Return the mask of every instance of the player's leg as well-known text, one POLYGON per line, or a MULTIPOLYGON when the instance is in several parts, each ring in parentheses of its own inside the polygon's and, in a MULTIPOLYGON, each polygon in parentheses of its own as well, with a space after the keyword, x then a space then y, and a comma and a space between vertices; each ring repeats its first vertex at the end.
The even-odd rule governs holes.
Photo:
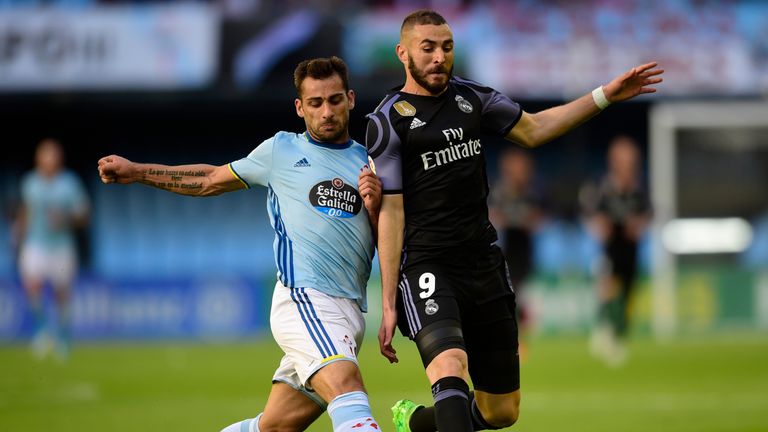
POLYGON ((35 356, 41 358, 47 355, 52 346, 52 342, 46 331, 46 317, 43 300, 43 292, 45 281, 46 264, 44 256, 41 251, 36 248, 30 246, 26 246, 22 248, 19 258, 19 268, 22 283, 33 320, 33 331, 32 346, 35 356))
MULTIPOLYGON (((443 432, 472 431, 470 411, 467 358, 464 348, 459 306, 453 292, 456 284, 462 283, 462 274, 468 273, 465 256, 450 260, 430 261, 415 265, 405 265, 399 288, 399 313, 400 327, 416 344, 432 388, 434 406, 425 408, 407 400, 398 401, 393 408, 395 428, 399 432, 418 432, 439 430, 443 432)), ((415 263, 419 257, 409 256, 415 263)))
POLYGON ((355 431, 362 432, 378 430, 378 425, 373 418, 357 362, 357 354, 364 332, 365 322, 356 301, 330 296, 310 288, 286 288, 279 283, 274 292, 271 320, 273 335, 295 367, 299 382, 316 392, 328 403, 328 411, 335 431, 355 431))
POLYGON ((326 400, 330 401, 328 405, 328 411, 335 431, 373 431, 378 430, 378 423, 374 420, 359 368, 355 362, 346 360, 333 362, 321 368, 310 379, 310 383, 313 389, 326 400))
POLYGON ((521 395, 520 390, 504 394, 497 394, 487 393, 479 390, 475 390, 471 408, 475 430, 494 430, 506 428, 514 424, 518 420, 521 395))
POLYGON ((518 419, 520 412, 520 398, 521 400, 519 357, 511 343, 505 344, 503 338, 517 331, 511 320, 486 327, 487 334, 468 342, 468 349, 471 360, 470 374, 475 385, 474 396, 470 403, 470 407, 474 430, 490 430, 501 429, 513 425, 518 419), (478 344, 484 344, 481 348, 477 349, 478 344))
MULTIPOLYGON (((490 289, 495 286, 500 297, 477 303, 471 298, 460 298, 464 317, 463 334, 466 353, 469 359, 468 371, 475 386, 475 393, 470 393, 469 402, 472 430, 494 430, 510 426, 517 421, 520 411, 520 365, 518 351, 518 329, 515 316, 516 303, 504 271, 500 266, 498 270, 478 273, 475 277, 477 281, 490 289)), ((432 407, 413 409, 409 424, 412 431, 443 430, 430 422, 430 416, 434 418, 438 412, 432 407)))
POLYGON ((64 360, 68 357, 71 347, 72 340, 71 317, 71 305, 72 287, 75 277, 78 264, 75 250, 69 249, 52 252, 50 256, 53 263, 55 263, 54 270, 49 276, 53 287, 57 314, 56 349, 56 353, 60 360, 64 360))
POLYGON ((629 302, 637 271, 637 245, 631 242, 628 242, 624 245, 621 260, 616 270, 616 274, 618 289, 618 305, 616 331, 618 337, 625 338, 628 329, 629 315, 629 302))
MULTIPOLYGON (((475 390, 470 409, 475 430, 493 430, 508 427, 516 422, 520 413, 520 376, 519 337, 516 316, 516 296, 507 295, 493 300, 471 305, 464 309, 466 317, 464 326, 466 347, 470 360, 469 371, 475 390)), ((480 274, 476 278, 488 286, 498 285, 500 292, 505 291, 505 284, 509 283, 505 277, 501 276, 494 278, 491 272, 484 277, 480 274)))
POLYGON ((264 432, 268 431, 297 432, 306 430, 324 411, 324 407, 305 393, 284 382, 274 381, 268 399, 263 412, 254 418, 238 422, 224 428, 221 432, 264 432))
POLYGON ((616 330, 615 326, 616 316, 619 310, 618 303, 619 286, 615 274, 615 255, 612 247, 606 247, 599 266, 596 286, 598 309, 597 319, 590 337, 589 345, 592 355, 606 362, 611 357, 615 341, 616 330))

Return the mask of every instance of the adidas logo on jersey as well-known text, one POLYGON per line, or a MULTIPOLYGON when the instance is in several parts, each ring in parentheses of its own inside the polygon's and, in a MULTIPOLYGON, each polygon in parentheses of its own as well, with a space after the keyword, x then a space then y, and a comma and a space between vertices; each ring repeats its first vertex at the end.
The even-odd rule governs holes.
POLYGON ((421 127, 426 125, 426 123, 415 117, 414 117, 410 125, 410 129, 412 130, 416 128, 421 127))
POLYGON ((297 162, 292 166, 296 167, 310 167, 311 165, 307 159, 305 158, 303 158, 297 162))

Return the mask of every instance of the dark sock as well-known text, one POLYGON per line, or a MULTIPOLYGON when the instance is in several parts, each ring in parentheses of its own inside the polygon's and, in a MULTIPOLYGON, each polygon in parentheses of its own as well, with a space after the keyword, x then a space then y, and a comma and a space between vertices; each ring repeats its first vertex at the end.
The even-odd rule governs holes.
POLYGON ((417 409, 412 415, 409 421, 409 426, 412 432, 433 432, 437 431, 435 412, 435 407, 433 406, 417 409))
POLYGON ((610 323, 611 319, 611 304, 610 300, 602 300, 598 307, 598 322, 602 323, 606 322, 610 323))
POLYGON ((609 317, 610 323, 616 335, 620 333, 622 326, 623 318, 622 320, 623 310, 620 298, 612 299, 608 305, 609 309, 609 317))
POLYGON ((437 428, 440 432, 471 432, 473 429, 470 411, 469 398, 469 386, 464 380, 458 377, 446 377, 438 380, 432 387, 432 391, 435 402, 435 416, 437 428))

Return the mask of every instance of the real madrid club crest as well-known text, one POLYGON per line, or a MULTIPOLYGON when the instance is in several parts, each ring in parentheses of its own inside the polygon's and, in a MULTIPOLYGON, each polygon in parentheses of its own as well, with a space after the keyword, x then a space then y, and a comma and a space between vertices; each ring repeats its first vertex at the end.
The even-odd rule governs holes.
POLYGON ((425 313, 428 315, 434 315, 439 310, 439 306, 438 305, 435 301, 434 299, 430 299, 426 301, 425 306, 425 313))
POLYGON ((461 111, 467 114, 468 114, 472 113, 473 109, 473 107, 470 102, 469 102, 461 96, 457 95, 455 98, 456 102, 457 100, 458 107, 461 111))

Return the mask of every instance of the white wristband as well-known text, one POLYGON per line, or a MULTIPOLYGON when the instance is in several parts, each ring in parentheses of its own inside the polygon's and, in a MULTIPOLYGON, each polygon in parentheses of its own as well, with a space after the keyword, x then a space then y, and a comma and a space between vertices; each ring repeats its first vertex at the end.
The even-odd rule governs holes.
POLYGON ((607 100, 602 86, 599 86, 592 91, 592 96, 595 103, 600 110, 607 108, 611 103, 607 100))

